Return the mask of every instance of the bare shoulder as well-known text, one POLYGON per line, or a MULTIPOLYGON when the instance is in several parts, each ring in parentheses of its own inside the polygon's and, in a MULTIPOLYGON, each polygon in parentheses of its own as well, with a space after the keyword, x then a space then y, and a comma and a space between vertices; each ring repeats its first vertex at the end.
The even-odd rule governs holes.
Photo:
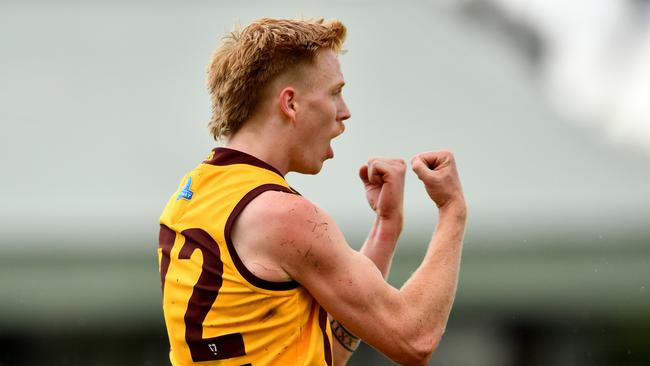
POLYGON ((333 220, 325 211, 309 200, 299 195, 278 191, 266 191, 251 201, 241 215, 239 220, 244 221, 249 227, 253 227, 275 237, 295 236, 299 239, 310 233, 329 232, 331 226, 336 226, 333 220))
POLYGON ((273 233, 277 230, 284 231, 300 230, 303 223, 320 218, 323 219, 327 214, 313 203, 305 198, 298 195, 280 191, 265 191, 250 202, 242 213, 240 219, 258 230, 266 231, 269 235, 273 233))
POLYGON ((302 196, 278 191, 267 191, 252 200, 240 216, 238 225, 256 228, 248 231, 249 239, 258 243, 265 242, 264 247, 259 249, 266 252, 271 260, 276 263, 293 278, 300 277, 300 272, 307 266, 315 266, 323 270, 327 268, 327 263, 334 259, 337 253, 351 251, 338 227, 329 214, 312 202, 302 196), (255 238, 249 237, 254 234, 255 238))

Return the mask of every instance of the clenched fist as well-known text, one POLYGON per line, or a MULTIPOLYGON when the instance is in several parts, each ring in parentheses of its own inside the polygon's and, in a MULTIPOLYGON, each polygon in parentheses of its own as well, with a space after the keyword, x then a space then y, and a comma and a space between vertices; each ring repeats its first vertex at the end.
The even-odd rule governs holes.
POLYGON ((424 184, 428 194, 435 203, 441 209, 453 205, 465 210, 465 204, 464 197, 453 154, 449 150, 422 152, 411 159, 412 168, 418 177, 424 184))
POLYGON ((392 220, 395 219, 401 220, 403 216, 403 205, 404 183, 406 164, 402 159, 370 158, 367 163, 360 168, 359 175, 365 186, 367 200, 370 206, 376 213, 379 218, 392 220))

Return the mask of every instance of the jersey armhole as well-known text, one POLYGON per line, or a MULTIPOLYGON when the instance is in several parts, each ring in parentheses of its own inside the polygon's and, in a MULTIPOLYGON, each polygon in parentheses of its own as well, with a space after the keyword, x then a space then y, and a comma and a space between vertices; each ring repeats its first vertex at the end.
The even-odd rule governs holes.
POLYGON ((266 191, 279 191, 294 194, 300 194, 291 188, 276 184, 265 184, 257 187, 247 193, 236 205, 227 219, 224 231, 224 236, 229 254, 237 270, 242 277, 252 285, 265 290, 282 291, 294 289, 301 285, 294 280, 283 282, 279 282, 269 281, 258 277, 250 271, 243 263, 235 249, 232 241, 231 234, 232 228, 236 220, 245 207, 255 198, 266 191))

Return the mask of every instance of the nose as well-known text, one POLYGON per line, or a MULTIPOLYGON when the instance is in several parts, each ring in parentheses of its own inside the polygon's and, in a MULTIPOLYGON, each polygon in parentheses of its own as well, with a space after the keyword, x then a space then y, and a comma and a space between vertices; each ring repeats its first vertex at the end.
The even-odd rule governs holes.
POLYGON ((346 120, 350 118, 351 116, 351 114, 345 102, 343 101, 341 101, 341 108, 339 109, 338 120, 341 122, 346 120))

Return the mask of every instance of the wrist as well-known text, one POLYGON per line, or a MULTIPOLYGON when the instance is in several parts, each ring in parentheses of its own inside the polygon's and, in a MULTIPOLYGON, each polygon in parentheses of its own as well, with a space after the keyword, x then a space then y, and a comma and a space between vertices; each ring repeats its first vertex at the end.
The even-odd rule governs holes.
POLYGON ((375 239, 381 242, 390 241, 396 241, 401 233, 403 226, 403 216, 400 214, 389 218, 385 217, 377 216, 375 220, 371 234, 375 239))
POLYGON ((396 213, 390 216, 377 214, 375 220, 376 224, 388 227, 401 227, 403 224, 403 213, 399 212, 401 213, 396 213))
POLYGON ((441 218, 446 217, 453 218, 459 220, 466 221, 467 217, 467 207, 464 199, 458 199, 456 200, 448 201, 447 203, 439 207, 439 214, 441 218))

